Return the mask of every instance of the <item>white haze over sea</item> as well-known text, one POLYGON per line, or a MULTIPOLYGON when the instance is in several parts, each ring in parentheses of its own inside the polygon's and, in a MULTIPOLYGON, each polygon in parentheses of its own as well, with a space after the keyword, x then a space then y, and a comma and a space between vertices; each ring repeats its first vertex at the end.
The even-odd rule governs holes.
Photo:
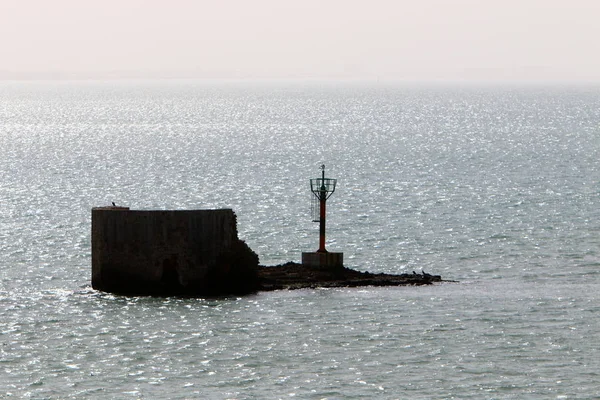
POLYGON ((600 396, 599 284, 600 249, 600 86, 487 86, 320 83, 262 83, 179 81, 114 82, 0 82, 0 397, 54 398, 211 399, 296 398, 464 399, 595 398, 600 396), (233 208, 237 214, 239 235, 259 254, 262 265, 300 260, 300 253, 318 248, 318 225, 310 222, 308 178, 316 177, 323 162, 328 177, 338 178, 338 188, 328 203, 328 250, 343 252, 347 267, 373 272, 399 273, 425 270, 459 282, 424 287, 358 288, 267 292, 240 298, 202 299, 122 297, 91 290, 90 208, 115 203, 137 209, 233 208))

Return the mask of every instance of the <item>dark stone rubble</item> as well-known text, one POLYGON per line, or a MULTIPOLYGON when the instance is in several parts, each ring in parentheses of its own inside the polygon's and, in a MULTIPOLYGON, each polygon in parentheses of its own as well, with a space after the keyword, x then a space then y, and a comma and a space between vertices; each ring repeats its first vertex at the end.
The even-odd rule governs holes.
POLYGON ((361 272, 344 267, 332 269, 326 269, 315 267, 309 267, 297 263, 289 262, 283 265, 273 266, 259 266, 257 271, 258 275, 259 291, 265 291, 287 289, 348 287, 369 286, 427 285, 436 282, 442 282, 441 276, 428 274, 424 272, 420 273, 402 274, 397 275, 381 273, 375 274, 367 272, 361 272))

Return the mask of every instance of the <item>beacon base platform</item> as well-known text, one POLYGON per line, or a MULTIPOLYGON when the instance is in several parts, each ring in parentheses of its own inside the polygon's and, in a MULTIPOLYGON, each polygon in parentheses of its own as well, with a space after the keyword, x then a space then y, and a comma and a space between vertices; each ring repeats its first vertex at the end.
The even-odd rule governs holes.
POLYGON ((333 252, 302 252, 302 265, 314 267, 327 268, 338 268, 343 267, 343 253, 333 252))

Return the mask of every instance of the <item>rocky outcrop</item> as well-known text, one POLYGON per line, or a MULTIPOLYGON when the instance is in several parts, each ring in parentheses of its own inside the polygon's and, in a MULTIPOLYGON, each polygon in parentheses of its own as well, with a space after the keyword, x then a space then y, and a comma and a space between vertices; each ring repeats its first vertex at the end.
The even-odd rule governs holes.
POLYGON ((420 285, 426 285, 442 281, 441 276, 428 274, 424 272, 420 273, 402 274, 397 275, 380 273, 376 274, 358 271, 343 267, 329 269, 317 267, 312 267, 290 262, 282 265, 270 267, 262 266, 258 267, 259 290, 266 291, 270 290, 310 288, 325 287, 329 288, 334 287, 383 286, 420 285))

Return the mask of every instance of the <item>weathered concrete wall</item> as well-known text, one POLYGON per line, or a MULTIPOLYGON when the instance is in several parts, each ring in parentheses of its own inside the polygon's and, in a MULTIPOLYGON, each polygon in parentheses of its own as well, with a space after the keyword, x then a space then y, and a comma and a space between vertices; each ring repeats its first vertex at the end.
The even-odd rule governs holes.
POLYGON ((211 210, 145 211, 136 211, 120 207, 105 207, 92 209, 92 286, 96 289, 111 292, 131 294, 159 294, 216 295, 252 292, 258 288, 256 269, 258 265, 258 256, 242 241, 238 239, 235 213, 231 209, 211 210))

